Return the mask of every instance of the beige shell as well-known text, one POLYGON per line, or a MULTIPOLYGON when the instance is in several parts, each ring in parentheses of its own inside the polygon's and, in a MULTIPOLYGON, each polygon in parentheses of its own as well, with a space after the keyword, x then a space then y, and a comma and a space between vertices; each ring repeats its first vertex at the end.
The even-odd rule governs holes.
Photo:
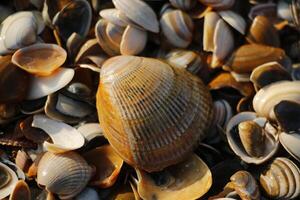
POLYGON ((186 48, 191 42, 193 38, 193 37, 194 24, 190 16, 184 12, 180 10, 174 10, 169 12, 165 12, 162 16, 160 20, 160 24, 162 29, 162 33, 169 43, 175 47, 186 48))
POLYGON ((129 56, 117 56, 106 61, 102 68, 100 82, 97 94, 97 106, 99 118, 104 134, 116 152, 128 163, 134 166, 149 171, 157 171, 183 160, 187 154, 191 152, 199 139, 204 138, 212 118, 212 102, 211 97, 207 89, 199 79, 184 70, 175 68, 157 59, 129 56))
POLYGON ((152 176, 149 174, 141 170, 137 170, 138 180, 137 186, 138 192, 142 199, 153 199, 153 197, 160 200, 177 199, 197 199, 204 195, 210 188, 212 184, 212 175, 208 167, 197 155, 194 154, 189 156, 186 160, 178 164, 165 169, 165 171, 157 172, 156 176, 152 176), (154 177, 158 177, 156 181, 154 177))
POLYGON ((152 32, 157 33, 159 32, 159 24, 155 13, 150 6, 147 5, 144 1, 140 0, 129 0, 131 1, 125 0, 114 0, 112 1, 116 8, 126 15, 127 17, 138 25, 142 27, 146 30, 148 30, 152 32))
POLYGON ((19 180, 15 185, 13 190, 9 198, 9 200, 31 200, 31 194, 30 189, 26 182, 23 180, 19 180))
POLYGON ((239 32, 244 35, 246 31, 246 28, 247 24, 243 17, 236 13, 230 10, 225 10, 227 11, 221 11, 217 13, 223 18, 224 22, 225 21, 231 26, 239 32))
POLYGON ((220 18, 220 16, 215 12, 209 12, 205 15, 204 19, 204 23, 203 40, 203 47, 204 51, 206 51, 213 52, 214 48, 214 38, 215 34, 216 26, 220 18))
POLYGON ((270 165, 260 176, 260 183, 264 191, 267 195, 273 199, 296 199, 300 194, 300 171, 296 164, 290 160, 286 158, 282 157, 277 157, 270 165))
POLYGON ((58 154, 48 152, 43 155, 38 165, 37 179, 37 183, 45 186, 47 190, 58 195, 62 199, 68 199, 72 198, 78 194, 84 189, 91 177, 91 168, 82 157, 78 154, 74 152, 70 152, 58 154))
POLYGON ((9 195, 10 195, 14 188, 14 187, 18 180, 18 178, 15 172, 6 165, 4 163, 0 162, 0 172, 1 176, 0 183, 1 188, 0 191, 0 199, 3 199, 9 195))
POLYGON ((189 10, 193 8, 194 8, 194 5, 195 7, 197 1, 195 0, 170 0, 171 5, 179 9, 184 10, 189 10))
POLYGON ((143 51, 146 45, 147 39, 147 32, 143 30, 138 29, 133 26, 128 25, 125 30, 120 44, 120 51, 122 55, 136 55, 143 51))

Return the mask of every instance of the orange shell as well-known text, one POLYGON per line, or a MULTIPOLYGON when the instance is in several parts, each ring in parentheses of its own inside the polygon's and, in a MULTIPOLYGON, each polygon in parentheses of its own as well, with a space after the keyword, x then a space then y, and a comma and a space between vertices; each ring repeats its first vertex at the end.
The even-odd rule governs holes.
POLYGON ((105 62, 102 68, 99 87, 97 94, 97 107, 100 123, 103 129, 104 134, 114 149, 126 162, 135 167, 143 169, 147 171, 157 171, 183 160, 187 155, 191 153, 200 139, 204 138, 207 129, 212 118, 212 100, 209 92, 201 80, 184 70, 174 68, 167 64, 157 59, 129 56, 118 56, 110 59, 105 62))

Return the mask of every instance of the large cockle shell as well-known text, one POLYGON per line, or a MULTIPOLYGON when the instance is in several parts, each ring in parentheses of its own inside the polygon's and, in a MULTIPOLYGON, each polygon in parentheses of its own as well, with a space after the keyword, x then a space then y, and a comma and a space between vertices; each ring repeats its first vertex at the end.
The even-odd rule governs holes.
POLYGON ((260 175, 260 183, 266 194, 273 199, 294 199, 300 195, 300 171, 296 164, 290 160, 286 158, 282 157, 277 157, 266 170, 265 172, 260 175))
POLYGON ((254 97, 253 102, 253 107, 256 113, 260 116, 265 117, 272 120, 275 120, 274 110, 274 106, 275 106, 280 102, 283 100, 287 100, 296 102, 300 103, 300 91, 299 89, 300 85, 300 81, 280 81, 268 85, 259 90, 254 97))
POLYGON ((37 40, 37 35, 41 33, 45 26, 43 20, 41 16, 38 12, 22 11, 23 12, 18 12, 8 17, 3 21, 1 25, 0 38, 0 54, 5 54, 11 52, 28 45, 35 43, 37 40))
POLYGON ((51 152, 58 153, 60 153, 77 149, 83 146, 84 144, 84 138, 79 131, 67 124, 57 121, 53 120, 49 118, 44 115, 34 115, 32 125, 34 127, 39 128, 43 130, 49 135, 53 142, 54 143, 50 143, 46 141, 43 144, 46 149, 51 152))
POLYGON ((94 186, 96 186, 100 188, 107 188, 112 186, 116 181, 123 165, 123 160, 116 154, 111 146, 107 145, 106 145, 94 149, 90 151, 85 153, 83 156, 88 163, 96 168, 96 173, 92 178, 90 184, 94 186))
POLYGON ((162 16, 160 20, 160 23, 164 36, 170 44, 176 47, 185 48, 190 44, 193 38, 194 23, 193 22, 190 16, 184 12, 180 10, 174 10, 169 12, 165 12, 162 16))
POLYGON ((51 74, 64 63, 67 57, 67 54, 65 50, 61 47, 57 45, 53 44, 52 44, 39 43, 17 50, 12 57, 12 63, 13 63, 29 73, 35 74, 41 76, 48 76, 51 74))
POLYGON ((144 199, 153 199, 153 198, 161 200, 174 199, 197 199, 204 195, 210 188, 212 184, 212 175, 208 167, 197 155, 193 154, 184 161, 176 165, 169 167, 162 171, 155 174, 149 174, 141 170, 137 170, 138 180, 137 187, 139 195, 144 199))
POLYGON ((0 199, 3 199, 9 195, 10 195, 14 188, 14 187, 18 180, 18 178, 15 172, 7 166, 1 162, 0 163, 0 199))
POLYGON ((226 129, 226 134, 228 141, 229 145, 236 155, 238 155, 241 159, 247 163, 260 164, 268 160, 277 152, 279 145, 277 130, 268 123, 265 118, 260 118, 253 112, 241 112, 233 117, 228 123, 226 129))
POLYGON ((142 27, 146 30, 156 33, 160 32, 159 31, 159 24, 155 13, 150 6, 149 6, 144 2, 140 0, 129 0, 131 1, 125 0, 113 0, 113 4, 114 4, 116 8, 126 15, 127 17, 138 25, 142 27))
POLYGON ((97 106, 99 118, 105 135, 112 146, 125 161, 132 165, 143 169, 147 171, 157 171, 183 160, 192 150, 199 140, 205 136, 206 129, 212 118, 212 101, 209 92, 200 80, 184 70, 175 68, 159 60, 147 58, 130 56, 117 56, 106 61, 102 68, 100 82, 97 94, 97 106))
POLYGON ((37 179, 38 184, 45 186, 47 190, 58 195, 62 199, 68 199, 72 198, 81 192, 85 187, 90 179, 92 171, 90 166, 86 162, 80 155, 76 153, 71 151, 66 153, 58 154, 54 154, 49 152, 45 153, 39 162, 38 166, 37 179))

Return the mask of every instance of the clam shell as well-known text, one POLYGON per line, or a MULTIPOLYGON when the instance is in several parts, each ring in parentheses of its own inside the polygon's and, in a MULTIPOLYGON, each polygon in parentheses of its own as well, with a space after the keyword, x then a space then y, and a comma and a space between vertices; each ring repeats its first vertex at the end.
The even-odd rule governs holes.
MULTIPOLYGON (((276 130, 272 130, 271 128, 266 128, 267 124, 266 123, 266 119, 262 118, 258 118, 258 116, 253 112, 242 112, 232 117, 234 118, 231 118, 226 127, 226 135, 229 145, 236 155, 238 155, 241 159, 247 163, 260 164, 265 162, 271 158, 277 151, 279 146, 279 142, 278 137, 276 130), (266 136, 262 145, 264 145, 264 150, 262 154, 258 157, 252 156, 248 154, 239 137, 236 137, 238 133, 237 132, 234 128, 240 123, 247 121, 254 121, 265 130, 264 136, 266 136)), ((258 138, 254 138, 255 140, 258 138)))
POLYGON ((246 38, 248 42, 262 44, 270 46, 279 47, 280 45, 279 35, 278 35, 277 31, 273 25, 266 16, 256 16, 252 23, 252 24, 246 38))
POLYGON ((25 151, 19 150, 17 153, 15 160, 15 164, 25 173, 27 173, 27 172, 29 168, 32 163, 32 161, 28 154, 25 151))
POLYGON ((87 142, 92 140, 93 138, 98 137, 103 137, 103 130, 101 128, 99 123, 86 123, 86 124, 79 126, 77 129, 84 137, 87 142))
POLYGON ((300 171, 296 164, 290 160, 286 158, 282 157, 277 157, 270 165, 260 176, 260 183, 265 193, 270 197, 276 199, 294 199, 300 195, 300 171))
POLYGON ((105 19, 113 24, 123 27, 125 27, 129 24, 121 17, 125 15, 118 10, 119 9, 112 8, 110 9, 104 9, 99 12, 99 15, 104 19, 105 19))
POLYGON ((149 6, 144 2, 140 0, 130 0, 132 1, 124 0, 114 0, 112 1, 116 8, 126 15, 126 16, 138 25, 142 27, 146 30, 156 33, 160 32, 159 31, 159 25, 156 14, 155 13, 150 6, 149 6))
POLYGON ((100 46, 99 46, 96 38, 88 40, 81 46, 81 47, 79 51, 76 56, 75 61, 77 63, 81 63, 81 61, 85 59, 88 56, 98 56, 104 53, 100 46))
POLYGON ((74 197, 82 191, 85 187, 90 179, 91 175, 91 168, 82 157, 78 154, 74 152, 70 152, 59 154, 55 154, 48 152, 43 155, 38 165, 37 180, 38 184, 45 186, 47 190, 58 195, 62 199, 69 199, 74 197))
POLYGON ((44 115, 34 115, 32 125, 34 127, 39 128, 43 130, 49 135, 53 142, 54 143, 50 143, 46 141, 43 144, 46 149, 51 152, 56 153, 60 153, 73 150, 80 148, 84 145, 84 139, 82 135, 76 129, 72 127, 67 124, 53 120, 49 118, 44 115))
POLYGON ((224 11, 219 11, 218 13, 223 19, 226 22, 235 29, 239 32, 244 35, 246 31, 246 22, 243 17, 236 13, 232 11, 228 10, 224 11))
POLYGON ((50 75, 57 69, 66 61, 67 55, 66 51, 61 47, 57 45, 53 44, 49 44, 41 43, 40 44, 36 44, 20 49, 13 54, 12 59, 12 63, 13 63, 18 66, 22 69, 30 73, 41 76, 48 76, 50 75))
POLYGON ((195 7, 197 1, 195 0, 170 0, 171 5, 179 9, 184 10, 189 10, 193 8, 194 8, 194 5, 195 7))
POLYGON ((210 95, 208 91, 200 80, 187 72, 181 69, 174 68, 160 60, 140 57, 128 56, 117 56, 106 61, 102 68, 100 82, 97 94, 97 106, 99 119, 105 135, 116 152, 128 163, 134 166, 150 171, 156 171, 183 160, 186 155, 191 152, 198 140, 204 137, 206 128, 212 117, 212 103, 210 95))
POLYGON ((28 93, 26 99, 31 100, 38 99, 42 97, 46 96, 55 92, 66 86, 72 79, 74 76, 74 69, 68 68, 60 68, 50 76, 44 77, 34 76, 31 81, 31 85, 28 93))
POLYGON ((285 52, 282 49, 263 45, 253 44, 248 44, 242 46, 235 51, 225 65, 225 69, 226 67, 233 71, 237 73, 251 73, 253 69, 265 63, 275 61, 281 64, 283 64, 286 58, 285 52))
POLYGON ((111 146, 107 145, 106 145, 94 149, 88 152, 84 153, 84 155, 83 156, 88 163, 96 168, 96 172, 91 181, 90 182, 91 185, 94 186, 101 188, 107 188, 113 186, 119 176, 119 174, 123 165, 123 160, 116 154, 111 146))
POLYGON ((207 165, 197 156, 195 154, 191 155, 183 162, 165 169, 164 171, 159 172, 155 176, 147 173, 141 170, 136 170, 138 178, 137 188, 138 192, 142 199, 150 199, 154 197, 161 200, 174 199, 197 199, 204 195, 208 191, 212 184, 212 175, 207 165), (160 181, 163 180, 163 182, 160 181))
POLYGON ((110 39, 110 42, 117 46, 119 48, 120 48, 120 44, 122 40, 122 36, 124 32, 125 28, 114 24, 113 23, 109 23, 107 24, 106 33, 107 34, 109 41, 110 39))
POLYGON ((296 159, 299 161, 300 161, 300 150, 299 146, 300 138, 299 132, 293 133, 294 132, 290 133, 282 132, 279 134, 279 138, 280 142, 287 152, 291 155, 296 159))
POLYGON ((206 51, 213 52, 214 48, 214 39, 216 26, 220 18, 220 16, 215 12, 209 12, 205 15, 204 22, 203 40, 203 47, 204 51, 206 51))
POLYGON ((275 106, 280 102, 283 100, 287 100, 296 102, 300 103, 300 91, 299 89, 300 85, 300 81, 280 81, 268 85, 259 90, 256 94, 253 99, 253 107, 256 113, 260 116, 265 117, 272 120, 275 120, 274 110, 274 106, 275 106))
POLYGON ((180 10, 175 10, 163 14, 163 15, 160 20, 160 24, 162 29, 162 32, 169 43, 175 47, 185 48, 192 42, 193 36, 194 24, 192 20, 189 15, 184 12, 180 10))
POLYGON ((13 190, 9 198, 9 200, 31 200, 31 193, 29 187, 25 181, 23 180, 19 180, 15 185, 13 190))
POLYGON ((3 199, 9 195, 10 195, 14 188, 14 187, 18 180, 18 178, 15 172, 6 165, 1 162, 0 161, 1 178, 1 182, 0 199, 3 199), (9 177, 9 181, 5 180, 3 180, 9 177), (4 177, 2 176, 6 176, 7 177, 4 177), (2 183, 7 182, 4 184, 2 183))
POLYGON ((199 0, 201 3, 205 5, 214 8, 212 9, 223 10, 228 9, 234 5, 235 1, 236 0, 199 0))
POLYGON ((128 25, 126 28, 122 37, 122 40, 120 44, 120 51, 122 55, 136 55, 142 52, 144 49, 146 45, 147 41, 147 32, 136 28, 132 26, 128 25))

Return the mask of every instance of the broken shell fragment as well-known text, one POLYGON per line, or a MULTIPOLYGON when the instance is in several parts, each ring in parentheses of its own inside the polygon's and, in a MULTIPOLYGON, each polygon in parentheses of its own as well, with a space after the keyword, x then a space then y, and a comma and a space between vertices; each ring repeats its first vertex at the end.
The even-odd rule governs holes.
POLYGON ((46 187, 47 190, 53 193, 58 195, 62 199, 69 199, 74 197, 82 191, 85 187, 90 179, 92 171, 90 166, 86 162, 80 155, 74 152, 70 151, 65 153, 55 154, 49 152, 45 153, 39 162, 38 166, 37 179, 37 183, 46 187))
POLYGON ((18 180, 18 178, 15 172, 6 165, 4 163, 0 162, 0 195, 0 199, 3 199, 9 195, 10 195, 14 188, 14 187, 18 180))
POLYGON ((196 199, 202 197, 210 188, 212 184, 212 175, 207 165, 197 156, 194 154, 189 156, 186 160, 176 165, 171 166, 160 172, 149 174, 141 170, 136 170, 138 178, 137 188, 140 196, 144 199, 151 199, 154 197, 161 200, 174 199, 196 199))
POLYGON ((25 181, 23 180, 19 180, 15 185, 13 190, 9 198, 9 200, 31 200, 31 193, 29 187, 25 181))
POLYGON ((43 144, 46 149, 51 152, 56 153, 60 153, 73 150, 80 148, 84 145, 84 137, 74 128, 67 124, 53 120, 49 118, 44 115, 34 115, 32 125, 34 127, 39 128, 43 130, 49 135, 53 142, 54 143, 50 143, 46 141, 43 144))
POLYGON ((49 76, 66 61, 67 55, 66 51, 61 47, 57 45, 53 44, 38 43, 40 44, 36 44, 26 47, 25 47, 16 51, 12 57, 12 63, 13 63, 18 66, 22 69, 30 73, 41 76, 49 76))

